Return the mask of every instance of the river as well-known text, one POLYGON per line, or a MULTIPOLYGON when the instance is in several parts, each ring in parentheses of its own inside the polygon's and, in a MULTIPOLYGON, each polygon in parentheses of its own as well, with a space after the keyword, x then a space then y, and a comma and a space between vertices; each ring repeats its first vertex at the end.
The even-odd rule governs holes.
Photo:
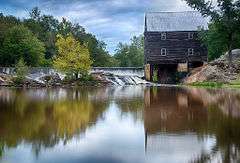
POLYGON ((240 162, 240 90, 220 89, 183 88, 175 87, 158 87, 130 86, 128 87, 86 88, 72 89, 64 89, 60 88, 52 89, 20 89, 0 88, 0 162, 3 163, 161 163, 210 162, 240 162))

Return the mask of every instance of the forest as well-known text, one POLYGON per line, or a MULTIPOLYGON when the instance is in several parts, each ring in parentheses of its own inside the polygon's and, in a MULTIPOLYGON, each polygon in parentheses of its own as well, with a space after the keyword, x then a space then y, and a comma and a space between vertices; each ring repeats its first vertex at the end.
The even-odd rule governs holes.
POLYGON ((59 56, 57 45, 58 36, 65 38, 70 36, 80 44, 86 46, 89 54, 91 66, 98 67, 115 67, 122 66, 120 67, 143 66, 143 36, 133 37, 129 44, 120 42, 115 51, 115 54, 110 54, 106 49, 106 44, 102 41, 96 38, 93 34, 86 32, 85 28, 78 23, 74 24, 70 21, 64 18, 60 21, 52 15, 47 15, 43 14, 38 7, 34 7, 29 13, 29 16, 25 18, 20 18, 10 15, 4 15, 4 13, 0 13, 0 67, 13 67, 22 59, 25 64, 30 67, 52 67, 55 59, 59 56))

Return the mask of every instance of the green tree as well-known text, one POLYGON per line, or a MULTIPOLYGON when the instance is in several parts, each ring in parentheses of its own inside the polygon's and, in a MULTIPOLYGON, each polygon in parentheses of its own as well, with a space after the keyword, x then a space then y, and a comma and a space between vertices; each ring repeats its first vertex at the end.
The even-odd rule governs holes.
MULTIPOLYGON (((234 42, 236 42, 237 36, 239 34, 240 30, 240 1, 238 0, 218 0, 217 3, 217 7, 214 6, 211 2, 212 1, 198 0, 185 0, 189 6, 199 11, 203 16, 207 16, 211 17, 211 24, 213 24, 210 28, 209 33, 213 38, 214 34, 220 35, 222 36, 218 38, 222 45, 222 49, 224 50, 226 46, 229 56, 229 62, 231 67, 232 63, 232 50, 234 47, 234 42)), ((209 48, 211 49, 215 46, 211 47, 209 48)))
MULTIPOLYGON (((11 28, 16 25, 22 25, 28 28, 36 38, 42 42, 45 48, 44 55, 45 60, 43 60, 43 66, 51 66, 53 58, 57 55, 56 41, 56 37, 59 33, 66 38, 70 32, 74 38, 82 44, 86 44, 90 54, 90 57, 93 62, 93 66, 114 66, 116 63, 115 58, 110 55, 106 48, 106 44, 102 41, 98 40, 93 34, 87 33, 83 27, 79 23, 74 24, 64 18, 60 21, 52 16, 50 15, 46 15, 42 14, 38 7, 36 7, 31 10, 29 14, 29 18, 27 18, 20 20, 13 16, 5 16, 2 14, 0 14, 0 56, 3 56, 4 49, 3 48, 3 42, 6 37, 7 31, 11 28)), ((6 58, 0 57, 0 64, 3 64, 3 66, 11 66, 8 62, 4 63, 6 58)), ((15 64, 12 61, 11 64, 15 64)), ((20 59, 18 57, 17 61, 20 59)))
POLYGON ((116 53, 114 56, 117 61, 118 61, 118 65, 122 67, 136 67, 143 66, 144 62, 144 44, 143 37, 142 35, 138 37, 134 36, 131 40, 131 41, 130 45, 121 43, 119 43, 117 49, 116 48, 116 53))
POLYGON ((76 40, 83 44, 84 43, 86 43, 90 54, 90 56, 93 62, 93 66, 99 67, 110 66, 114 66, 115 62, 115 61, 111 55, 106 51, 106 45, 103 41, 99 41, 95 36, 89 33, 86 33, 85 29, 80 25, 78 24, 73 24, 69 21, 67 19, 63 18, 58 27, 58 31, 60 35, 66 36, 70 33, 73 35, 76 40))
POLYGON ((89 52, 86 46, 82 44, 80 44, 77 40, 76 41, 72 35, 70 35, 65 38, 61 35, 59 35, 56 44, 56 46, 58 50, 58 54, 56 58, 54 60, 54 64, 55 68, 56 68, 67 73, 69 73, 74 74, 77 79, 79 75, 79 74, 84 75, 86 75, 90 69, 91 67, 92 61, 91 61, 89 52))
POLYGON ((21 58, 15 66, 16 76, 15 82, 20 83, 22 83, 26 77, 26 76, 28 72, 28 68, 25 63, 23 59, 21 58))
POLYGON ((22 57, 28 66, 40 66, 44 59, 44 53, 45 51, 44 44, 35 37, 27 28, 22 25, 18 25, 9 29, 6 34, 3 43, 2 49, 3 49, 2 53, 0 57, 2 62, 0 64, 4 66, 6 66, 15 65, 22 57))
MULTIPOLYGON (((215 23, 211 23, 210 25, 209 23, 209 30, 207 31, 201 31, 200 34, 200 38, 206 46, 208 49, 208 57, 210 61, 220 57, 222 55, 228 50, 227 43, 226 45, 227 40, 225 40, 222 33, 219 33, 215 23)), ((236 33, 233 44, 233 48, 236 48, 240 47, 240 33, 236 33)))
MULTIPOLYGON (((4 16, 1 12, 0 15, 0 56, 2 56, 4 51, 3 48, 3 43, 5 36, 5 35, 9 28, 10 28, 16 25, 20 24, 20 20, 18 19, 13 16, 4 16)), ((4 61, 2 57, 0 57, 0 66, 1 64, 1 63, 5 62, 4 61)))
POLYGON ((36 7, 28 14, 30 15, 30 19, 25 19, 23 22, 23 24, 29 28, 37 37, 40 40, 45 44, 46 51, 45 54, 45 58, 48 59, 52 59, 52 58, 56 53, 56 46, 55 48, 56 36, 58 31, 59 21, 52 16, 48 15, 41 15, 41 11, 36 7))

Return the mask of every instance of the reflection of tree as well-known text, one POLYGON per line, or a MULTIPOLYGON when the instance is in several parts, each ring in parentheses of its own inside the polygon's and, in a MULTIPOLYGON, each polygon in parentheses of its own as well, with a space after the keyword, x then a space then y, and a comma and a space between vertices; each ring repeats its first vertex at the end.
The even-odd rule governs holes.
POLYGON ((0 131, 1 139, 8 147, 12 147, 16 146, 23 141, 31 143, 35 149, 36 153, 43 147, 51 147, 58 143, 61 140, 65 142, 65 143, 75 135, 81 133, 85 132, 86 128, 87 128, 94 124, 103 113, 107 106, 107 102, 95 101, 90 100, 89 95, 91 92, 80 90, 67 90, 68 98, 58 99, 53 101, 49 100, 38 100, 32 99, 27 96, 24 91, 12 91, 11 98, 9 99, 0 98, 0 131))
POLYGON ((207 153, 204 150, 201 155, 191 161, 194 162, 210 162, 219 158, 220 154, 222 162, 240 162, 240 156, 240 110, 239 106, 240 102, 239 93, 229 91, 219 90, 219 92, 216 90, 194 89, 168 88, 148 88, 145 92, 145 115, 144 119, 146 134, 146 139, 149 135, 153 135, 159 132, 175 133, 194 132, 201 138, 208 136, 214 136, 216 139, 216 143, 212 148, 211 152, 207 153))
POLYGON ((0 160, 2 156, 4 151, 4 146, 2 142, 0 140, 0 160))
POLYGON ((222 157, 222 162, 240 162, 240 119, 225 115, 223 113, 219 108, 209 108, 209 113, 208 111, 209 119, 207 122, 208 127, 203 129, 199 134, 202 135, 206 134, 213 135, 216 137, 216 144, 212 148, 210 153, 204 153, 204 152, 196 159, 192 162, 205 162, 213 160, 211 159, 216 159, 217 155, 217 154, 221 153, 222 157))
POLYGON ((142 109, 144 108, 144 104, 142 100, 142 98, 134 98, 136 99, 126 100, 117 100, 116 103, 117 104, 119 109, 121 109, 121 113, 124 115, 125 114, 131 113, 132 116, 133 114, 134 119, 137 120, 142 120, 142 109))

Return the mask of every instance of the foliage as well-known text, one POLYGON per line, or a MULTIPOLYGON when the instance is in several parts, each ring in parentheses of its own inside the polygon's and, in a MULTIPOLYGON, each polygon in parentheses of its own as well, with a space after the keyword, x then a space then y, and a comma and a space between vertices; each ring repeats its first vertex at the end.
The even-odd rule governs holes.
POLYGON ((16 75, 15 82, 18 83, 22 83, 24 80, 28 72, 28 68, 25 63, 23 59, 21 58, 15 66, 16 75))
POLYGON ((2 50, 0 58, 1 58, 1 62, 0 64, 4 66, 15 65, 22 57, 28 66, 40 66, 44 59, 44 53, 45 51, 44 44, 35 37, 32 33, 32 32, 22 25, 18 25, 11 28, 6 32, 4 40, 2 46, 2 50))
POLYGON ((117 61, 119 66, 124 67, 134 67, 143 66, 144 62, 144 40, 142 35, 138 37, 134 36, 131 40, 131 41, 130 45, 121 43, 119 43, 118 47, 117 47, 115 56, 114 56, 117 61))
MULTIPOLYGON (((114 58, 107 52, 105 43, 98 40, 95 36, 91 34, 86 32, 84 28, 79 24, 74 24, 64 18, 60 21, 53 16, 49 15, 42 14, 38 7, 34 7, 29 14, 29 18, 26 18, 22 20, 17 19, 13 16, 5 16, 0 13, 0 56, 4 50, 2 44, 3 40, 7 38, 6 34, 8 29, 16 25, 22 25, 30 30, 36 38, 37 37, 44 45, 45 49, 44 56, 46 60, 42 61, 42 66, 51 66, 53 58, 56 56, 57 52, 56 43, 57 35, 60 34, 66 37, 69 33, 78 41, 82 44, 86 44, 90 54, 91 59, 93 62, 93 66, 114 66, 116 63, 114 58)), ((0 66, 13 66, 8 62, 4 64, 4 58, 0 57, 0 66)))
POLYGON ((0 142, 0 160, 2 156, 4 151, 4 146, 2 142, 0 142))
POLYGON ((227 47, 225 46, 223 42, 224 42, 221 38, 222 36, 217 30, 214 24, 210 24, 209 26, 209 30, 207 31, 201 31, 200 34, 200 38, 206 46, 208 49, 208 58, 210 61, 220 57, 226 50, 227 52, 227 47))
POLYGON ((190 86, 203 87, 207 87, 211 88, 212 87, 221 87, 225 85, 223 83, 215 82, 196 82, 189 85, 192 85, 190 86))
POLYGON ((210 38, 204 39, 207 43, 210 50, 211 59, 217 57, 223 53, 222 49, 223 50, 227 49, 229 54, 229 59, 230 65, 232 62, 232 49, 236 47, 234 43, 239 42, 239 38, 240 28, 239 29, 240 23, 240 1, 238 0, 218 0, 217 2, 217 6, 215 7, 212 3, 211 1, 199 0, 185 0, 189 6, 200 11, 203 16, 207 16, 211 17, 211 22, 208 34, 206 36, 210 38), (211 53, 216 53, 214 52, 219 53, 221 54, 213 54, 211 53), (217 45, 219 43, 222 45, 217 45))
POLYGON ((14 26, 19 24, 20 22, 20 20, 12 16, 4 16, 1 12, 0 15, 0 45, 1 47, 4 38, 5 32, 10 28, 14 26))
POLYGON ((154 70, 153 75, 153 82, 158 82, 158 71, 156 70, 154 70))
POLYGON ((59 35, 56 44, 56 46, 58 50, 58 54, 56 58, 54 60, 54 67, 58 69, 65 72, 75 74, 77 79, 79 74, 84 75, 86 75, 90 69, 91 67, 92 61, 91 61, 89 52, 85 45, 81 44, 76 40, 74 38, 72 35, 70 35, 65 38, 61 35, 59 35))

